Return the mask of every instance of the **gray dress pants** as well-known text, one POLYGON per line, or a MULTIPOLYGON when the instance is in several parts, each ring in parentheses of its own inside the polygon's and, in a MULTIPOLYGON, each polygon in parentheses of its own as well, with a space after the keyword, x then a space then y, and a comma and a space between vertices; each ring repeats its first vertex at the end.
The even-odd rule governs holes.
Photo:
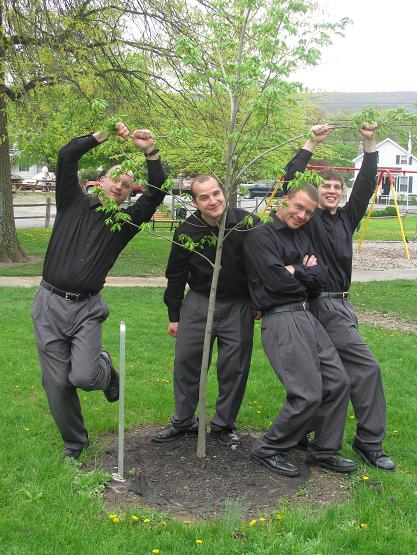
POLYGON ((87 391, 107 389, 110 379, 110 367, 106 358, 101 356, 101 325, 108 315, 108 308, 98 293, 88 299, 75 302, 60 297, 40 286, 33 303, 32 317, 42 373, 42 383, 46 393, 50 410, 67 448, 81 449, 87 444, 88 438, 81 411, 77 388, 87 391))
MULTIPOLYGON (((249 299, 236 298, 234 299, 220 299, 216 300, 211 347, 217 337, 218 356, 217 361, 217 374, 219 391, 216 403, 215 414, 211 422, 211 430, 231 430, 235 428, 235 420, 243 398, 249 370, 253 343, 253 320, 250 307, 249 299)), ((198 403, 200 374, 205 330, 209 298, 190 289, 182 305, 176 344, 174 368, 174 384, 175 412, 172 418, 172 424, 178 429, 188 429, 197 425, 195 413, 198 403)))
POLYGON ((259 457, 268 457, 291 450, 309 429, 311 420, 315 421, 315 438, 310 442, 309 449, 317 459, 324 459, 336 453, 341 448, 349 398, 349 379, 338 355, 323 327, 308 311, 274 313, 264 316, 262 322, 262 341, 265 352, 278 378, 286 388, 286 400, 275 421, 264 436, 255 441, 251 451, 259 457))
POLYGON ((358 321, 350 301, 348 300, 321 297, 310 302, 310 308, 325 328, 329 336, 336 348, 351 382, 351 400, 357 420, 356 436, 354 441, 365 449, 372 450, 381 449, 386 430, 386 406, 380 367, 358 332, 358 321))

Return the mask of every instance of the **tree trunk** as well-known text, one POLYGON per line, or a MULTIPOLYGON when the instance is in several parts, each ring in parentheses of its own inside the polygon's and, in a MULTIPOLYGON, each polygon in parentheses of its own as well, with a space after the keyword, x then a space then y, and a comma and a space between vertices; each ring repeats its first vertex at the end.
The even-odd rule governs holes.
POLYGON ((204 341, 202 361, 200 377, 199 398, 199 419, 197 449, 197 457, 202 458, 206 457, 206 430, 207 426, 206 407, 207 373, 208 375, 210 349, 217 289, 219 274, 221 267, 221 260, 227 211, 226 209, 221 218, 219 224, 219 231, 215 261, 209 299, 208 310, 204 341))
MULTIPOLYGON (((24 253, 18 241, 14 219, 12 190, 11 185, 11 177, 10 158, 7 121, 6 103, 4 91, 0 89, 0 262, 22 262, 25 258, 24 253)), ((0 48, 0 84, 4 82, 4 61, 5 53, 3 48, 0 48)), ((0 37, 3 37, 3 32, 0 19, 0 37)))

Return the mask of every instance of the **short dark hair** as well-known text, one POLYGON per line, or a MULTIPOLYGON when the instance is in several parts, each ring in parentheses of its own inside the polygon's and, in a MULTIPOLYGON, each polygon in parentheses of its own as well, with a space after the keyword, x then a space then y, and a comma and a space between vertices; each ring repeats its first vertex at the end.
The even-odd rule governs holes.
POLYGON ((208 174, 200 174, 193 179, 191 184, 190 191, 193 200, 197 199, 196 198, 196 195, 194 189, 194 185, 198 183, 202 183, 206 182, 210 180, 214 180, 218 185, 223 192, 224 194, 225 190, 224 187, 221 183, 218 178, 212 175, 208 174))
POLYGON ((318 204, 319 200, 319 195, 316 187, 313 185, 309 183, 305 183, 302 188, 293 187, 289 187, 287 193, 288 198, 292 199, 296 195, 298 191, 303 191, 309 196, 311 200, 318 204))
MULTIPOLYGON (((107 166, 102 170, 101 170, 99 174, 99 178, 104 177, 108 177, 112 169, 116 167, 118 167, 122 164, 115 162, 117 163, 112 163, 107 166)), ((133 173, 129 170, 123 173, 126 174, 133 178, 135 178, 134 177, 133 173)))
POLYGON ((344 179, 341 173, 333 169, 329 168, 325 169, 323 169, 318 172, 319 176, 326 181, 327 180, 335 181, 339 181, 342 187, 344 186, 344 179))

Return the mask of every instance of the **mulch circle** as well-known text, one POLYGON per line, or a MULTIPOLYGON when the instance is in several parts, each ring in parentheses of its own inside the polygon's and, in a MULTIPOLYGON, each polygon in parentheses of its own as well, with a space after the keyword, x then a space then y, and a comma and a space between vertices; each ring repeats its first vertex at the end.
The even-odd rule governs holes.
MULTIPOLYGON (((184 437, 174 442, 155 443, 150 438, 160 427, 144 426, 128 431, 125 436, 124 471, 125 484, 112 481, 104 494, 107 507, 125 511, 143 506, 170 513, 174 516, 192 519, 220 517, 232 503, 238 507, 244 517, 273 512, 282 498, 291 498, 298 504, 311 504, 314 508, 347 499, 346 477, 330 472, 310 468, 303 463, 305 455, 302 451, 294 450, 289 455, 290 460, 301 465, 302 473, 300 477, 290 478, 276 474, 250 460, 251 445, 257 436, 251 433, 241 433, 242 445, 236 448, 220 446, 211 435, 207 435, 207 457, 202 459, 196 457, 197 437, 184 437)), ((85 468, 99 467, 111 473, 116 473, 118 461, 117 439, 115 435, 110 437, 110 444, 106 451, 92 462, 86 463, 85 468)))

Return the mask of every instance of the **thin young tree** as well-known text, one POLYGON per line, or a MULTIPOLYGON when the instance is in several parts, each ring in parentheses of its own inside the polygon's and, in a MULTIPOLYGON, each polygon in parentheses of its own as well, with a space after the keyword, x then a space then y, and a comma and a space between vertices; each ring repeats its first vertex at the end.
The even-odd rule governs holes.
MULTIPOLYGON (((201 172, 216 174, 223 183, 229 203, 235 204, 240 181, 252 170, 263 168, 271 175, 278 175, 282 170, 282 163, 275 153, 300 136, 289 123, 283 122, 282 117, 301 85, 290 81, 291 72, 303 65, 314 65, 319 61, 321 49, 331 43, 332 36, 342 32, 348 23, 348 19, 332 22, 320 21, 316 12, 316 4, 309 0, 202 0, 182 6, 181 21, 177 19, 175 9, 164 14, 164 47, 173 52, 170 57, 153 56, 153 73, 159 85, 158 97, 173 114, 166 121, 167 134, 190 148, 201 161, 201 172), (192 148, 197 136, 204 145, 202 149, 192 148)), ((226 211, 220 219, 215 239, 217 244, 210 295, 200 383, 198 457, 204 457, 206 452, 205 438, 206 426, 206 385, 215 302, 223 245, 230 230, 225 231, 226 211)), ((130 0, 129 5, 133 11, 138 10, 138 1, 130 0)))

